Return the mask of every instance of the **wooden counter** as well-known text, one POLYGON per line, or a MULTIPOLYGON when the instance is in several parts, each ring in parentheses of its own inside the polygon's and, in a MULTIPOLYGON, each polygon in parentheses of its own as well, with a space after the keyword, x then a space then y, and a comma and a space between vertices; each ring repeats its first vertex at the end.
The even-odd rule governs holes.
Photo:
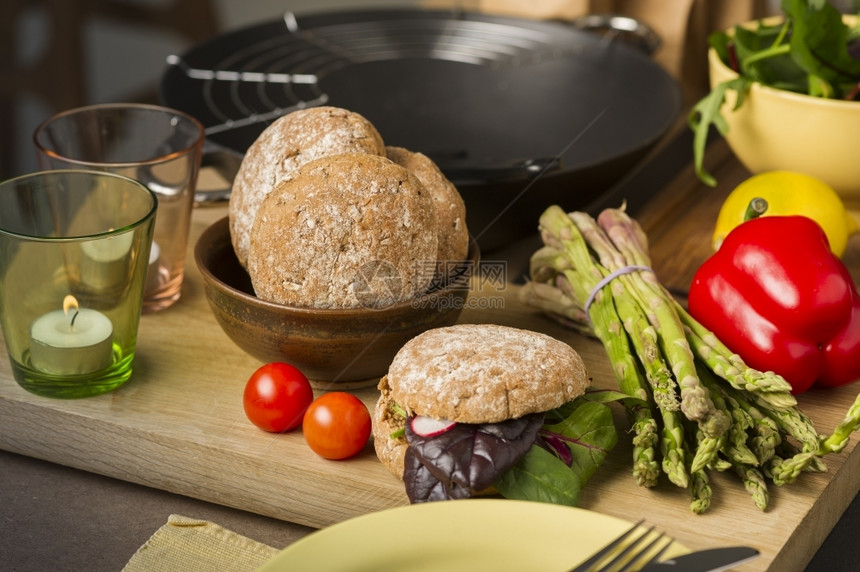
MULTIPOLYGON (((4 348, 0 355, 0 448, 65 465, 313 527, 321 527, 361 514, 407 503, 402 484, 381 466, 369 445, 359 457, 339 462, 322 460, 308 449, 299 432, 274 436, 258 430, 246 420, 240 403, 244 382, 259 363, 239 350, 219 328, 204 299, 201 280, 191 257, 182 300, 170 310, 142 317, 134 376, 126 386, 104 396, 74 401, 51 400, 26 393, 14 382, 4 348)), ((754 505, 738 480, 729 475, 713 475, 714 503, 706 514, 697 516, 689 511, 687 493, 664 481, 654 489, 638 488, 630 475, 630 445, 623 439, 583 492, 581 507, 633 520, 643 517, 693 549, 742 542, 758 546, 764 555, 743 570, 802 570, 860 488, 860 455, 854 438, 843 453, 827 457, 828 473, 803 475, 794 485, 771 489, 770 508, 762 513, 754 505)), ((748 175, 722 147, 709 156, 710 166, 722 185, 714 191, 700 185, 689 170, 683 172, 637 216, 650 235, 654 268, 663 282, 675 291, 685 290, 696 267, 709 253, 708 239, 717 210, 727 191, 748 175)), ((567 341, 581 353, 598 387, 615 387, 602 345, 565 329, 517 301, 515 284, 485 286, 471 295, 475 306, 464 311, 461 322, 491 322, 535 329, 567 341), (479 309, 481 298, 492 298, 503 303, 503 309, 479 309)), ((810 391, 799 399, 821 432, 829 433, 849 406, 858 388, 854 386, 830 391, 810 391)), ((223 206, 195 210, 192 240, 227 211, 223 206)), ((853 237, 845 258, 856 281, 860 282, 860 236, 853 237)), ((357 391, 369 406, 375 402, 375 389, 357 391)), ((511 268, 524 261, 511 258, 511 268)))

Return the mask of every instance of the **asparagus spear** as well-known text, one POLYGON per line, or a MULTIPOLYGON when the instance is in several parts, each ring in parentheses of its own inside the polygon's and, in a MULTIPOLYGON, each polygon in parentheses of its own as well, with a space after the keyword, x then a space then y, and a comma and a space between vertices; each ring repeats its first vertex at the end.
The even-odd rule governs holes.
POLYGON ((765 510, 769 502, 769 494, 766 481, 760 470, 754 467, 747 465, 734 465, 735 471, 741 479, 745 488, 750 494, 755 505, 761 510, 765 510))
POLYGON ((749 425, 746 429, 752 430, 748 440, 748 447, 757 461, 748 464, 765 465, 776 453, 776 449, 782 442, 782 433, 778 424, 770 417, 763 414, 759 408, 751 404, 745 397, 743 392, 732 387, 722 386, 717 385, 724 394, 726 401, 731 404, 733 414, 739 416, 743 415, 749 425))
MULTIPOLYGON (((712 464, 720 451, 725 450, 728 446, 730 454, 733 450, 733 444, 739 440, 738 433, 743 434, 743 441, 746 436, 744 432, 745 427, 736 420, 723 435, 716 437, 709 437, 705 435, 697 436, 698 444, 695 456, 692 461, 691 472, 699 471, 712 464)), ((728 411, 726 400, 717 388, 713 387, 713 381, 708 374, 708 371, 697 362, 697 372, 702 383, 709 391, 715 407, 724 412, 728 411)))
POLYGON ((639 364, 635 361, 617 316, 612 315, 614 310, 608 297, 598 295, 600 299, 594 305, 595 315, 604 317, 598 319, 607 326, 597 326, 598 338, 603 341, 614 367, 619 386, 622 392, 642 400, 641 404, 634 402, 626 407, 632 422, 632 429, 635 436, 633 440, 633 474, 639 486, 655 486, 659 472, 657 466, 655 448, 657 441, 657 426, 650 409, 646 404, 650 400, 639 364))
POLYGON ((699 470, 691 473, 691 479, 690 490, 692 499, 690 506, 692 512, 696 514, 703 514, 709 508, 712 495, 712 490, 709 483, 709 479, 707 473, 703 470, 699 470))
POLYGON ((848 441, 850 434, 860 426, 860 395, 859 393, 843 419, 830 436, 822 441, 820 451, 821 454, 841 452, 844 448, 848 441))
POLYGON ((778 427, 772 419, 761 414, 757 408, 751 407, 751 416, 754 421, 754 435, 751 440, 750 447, 760 464, 765 463, 776 454, 776 448, 782 440, 778 427))
POLYGON ((688 474, 686 468, 686 455, 683 446, 683 435, 680 429, 681 421, 674 381, 663 360, 657 347, 656 332, 639 309, 620 290, 624 289, 617 283, 610 286, 619 316, 625 316, 623 320, 624 328, 635 352, 645 369, 645 376, 651 387, 651 398, 656 404, 663 422, 661 449, 664 458, 662 467, 671 482, 681 487, 688 487, 688 474))

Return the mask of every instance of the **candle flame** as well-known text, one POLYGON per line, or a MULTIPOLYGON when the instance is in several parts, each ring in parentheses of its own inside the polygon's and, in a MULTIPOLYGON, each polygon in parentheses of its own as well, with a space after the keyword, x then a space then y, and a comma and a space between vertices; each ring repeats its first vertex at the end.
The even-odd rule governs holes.
POLYGON ((68 315, 72 309, 77 310, 79 309, 79 304, 75 297, 71 295, 66 295, 63 301, 63 310, 66 315, 68 315))

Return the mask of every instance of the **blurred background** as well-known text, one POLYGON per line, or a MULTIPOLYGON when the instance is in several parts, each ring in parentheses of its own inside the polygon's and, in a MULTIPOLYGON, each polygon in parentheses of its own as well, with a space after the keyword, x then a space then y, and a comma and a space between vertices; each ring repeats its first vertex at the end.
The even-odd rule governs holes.
POLYGON ((367 6, 394 7, 414 7, 415 0, 262 0, 0 0, 0 180, 38 170, 30 136, 38 124, 56 112, 87 104, 115 102, 136 102, 157 103, 157 87, 166 66, 166 56, 179 54, 221 32, 281 17, 286 10, 298 13, 334 9, 354 9, 367 6))
MULTIPOLYGON (((779 0, 612 0, 287 0, 1 0, 0 5, 0 179, 37 170, 30 137, 36 125, 54 113, 86 104, 129 101, 157 103, 157 87, 169 54, 178 54, 220 33, 282 16, 285 11, 300 13, 343 9, 413 7, 418 5, 456 7, 530 17, 571 19, 584 13, 627 13, 643 20, 663 37, 663 45, 654 57, 694 92, 703 86, 706 37, 707 31, 778 11, 779 0)), ((857 0, 839 0, 845 9, 856 9, 857 0)))

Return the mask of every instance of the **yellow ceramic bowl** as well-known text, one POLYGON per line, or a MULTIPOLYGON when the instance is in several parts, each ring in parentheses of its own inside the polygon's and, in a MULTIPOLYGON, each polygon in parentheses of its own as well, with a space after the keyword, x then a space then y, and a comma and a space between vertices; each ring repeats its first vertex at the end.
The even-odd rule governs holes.
MULTIPOLYGON (((730 128, 724 137, 735 155, 753 174, 773 170, 786 170, 799 171, 820 179, 834 188, 853 212, 860 208, 860 162, 857 155, 856 136, 860 131, 860 102, 829 100, 771 88, 754 82, 740 108, 733 111, 737 93, 728 89, 722 112, 730 128)), ((727 67, 712 48, 709 52, 710 87, 737 76, 736 72, 727 67)))

